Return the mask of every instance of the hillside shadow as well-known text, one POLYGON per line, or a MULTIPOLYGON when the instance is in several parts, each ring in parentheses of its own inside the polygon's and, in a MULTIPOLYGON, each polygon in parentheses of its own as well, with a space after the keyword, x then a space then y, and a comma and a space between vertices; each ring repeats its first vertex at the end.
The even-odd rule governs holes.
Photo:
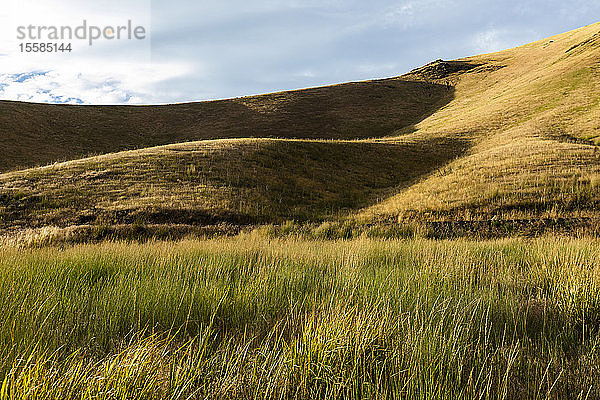
POLYGON ((417 124, 431 115, 454 99, 454 86, 415 80, 393 79, 351 83, 333 86, 267 95, 244 101, 249 108, 260 109, 253 116, 253 122, 235 134, 241 136, 307 139, 359 139, 383 137, 403 128, 417 124), (258 108, 270 103, 274 107, 266 110, 258 108))
POLYGON ((66 161, 95 155, 168 144, 209 139, 257 137, 270 138, 326 139, 357 139, 387 136, 395 131, 418 123, 454 99, 454 87, 444 84, 398 78, 351 83, 227 100, 159 106, 92 106, 40 104, 0 101, 0 172, 50 164, 57 161, 66 161))
POLYGON ((83 225, 137 225, 170 224, 198 226, 226 223, 237 225, 260 223, 276 223, 291 219, 299 221, 319 221, 368 206, 427 175, 461 155, 468 149, 469 143, 461 139, 437 137, 397 141, 328 141, 270 140, 229 142, 224 148, 214 144, 183 145, 188 151, 157 150, 142 157, 123 156, 92 161, 89 165, 74 163, 59 169, 47 169, 18 173, 9 190, 0 190, 0 201, 4 208, 0 230, 17 226, 31 228, 50 226, 65 227, 83 225), (104 173, 89 174, 91 169, 104 173), (148 193, 152 193, 152 201, 148 202, 148 193))
MULTIPOLYGON (((98 171, 111 170, 110 175, 90 178, 86 167, 69 167, 63 171, 43 170, 26 176, 22 190, 27 196, 21 199, 21 188, 5 192, 3 224, 5 229, 17 224, 23 227, 66 226, 86 224, 178 224, 201 225, 222 223, 243 224, 283 221, 287 219, 320 220, 368 206, 429 174, 463 154, 470 145, 465 139, 440 137, 418 138, 411 137, 392 141, 239 141, 218 149, 209 142, 170 149, 168 155, 159 152, 144 160, 129 157, 125 163, 118 158, 95 167, 98 171), (135 187, 140 193, 165 187, 165 195, 200 199, 186 206, 166 207, 159 196, 154 203, 123 209, 122 202, 136 204, 135 195, 123 194, 125 189, 135 187), (218 195, 214 201, 205 199, 218 195)), ((394 78, 376 81, 354 83, 232 100, 164 106, 108 106, 98 107, 45 105, 2 102, 0 107, 12 106, 14 112, 27 110, 26 116, 44 109, 47 120, 38 126, 33 117, 20 122, 21 130, 36 129, 37 135, 23 136, 21 152, 27 151, 27 143, 36 147, 37 160, 52 160, 54 148, 73 151, 67 144, 71 139, 78 143, 80 153, 93 148, 96 153, 122 150, 120 146, 131 148, 208 138, 265 137, 311 139, 355 139, 387 136, 402 129, 408 131, 454 99, 454 87, 444 84, 394 78), (66 130, 59 135, 56 127, 66 130), (45 133, 48 140, 40 142, 45 133)), ((0 112, 0 128, 10 119, 0 112)), ((7 137, 0 138, 0 148, 7 152, 9 146, 1 146, 7 137)), ((61 159, 67 159, 74 154, 61 153, 61 159)))

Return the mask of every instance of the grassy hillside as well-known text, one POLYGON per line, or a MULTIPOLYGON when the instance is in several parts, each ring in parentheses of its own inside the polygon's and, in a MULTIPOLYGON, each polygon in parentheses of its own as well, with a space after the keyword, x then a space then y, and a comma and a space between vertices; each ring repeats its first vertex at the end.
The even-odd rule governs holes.
POLYGON ((281 222, 287 219, 320 220, 335 217, 340 213, 368 205, 389 195, 389 188, 409 185, 459 154, 465 147, 461 142, 443 142, 439 140, 391 142, 364 141, 360 142, 259 139, 236 139, 205 141, 160 147, 102 156, 40 168, 0 175, 0 229, 33 228, 48 226, 143 224, 190 224, 211 225, 221 223, 239 224, 281 222))
POLYGON ((546 218, 584 218, 591 223, 600 217, 600 124, 600 23, 514 49, 450 62, 437 61, 397 79, 356 83, 224 101, 170 106, 128 107, 79 107, 0 103, 8 112, 0 113, 4 157, 4 169, 126 148, 207 138, 238 137, 245 139, 194 142, 116 153, 0 175, 0 231, 49 226, 160 224, 191 225, 278 223, 285 220, 312 221, 349 218, 354 224, 393 224, 420 221, 457 221, 540 220, 546 218))
POLYGON ((600 43, 598 39, 599 23, 581 29, 507 51, 470 58, 464 61, 486 65, 480 70, 461 75, 456 85, 455 100, 416 126, 416 135, 425 137, 442 134, 448 138, 455 137, 468 138, 473 144, 469 152, 412 187, 400 190, 397 195, 363 212, 361 217, 379 219, 499 219, 588 216, 597 216, 600 203, 600 154, 597 143, 600 132, 600 43))
POLYGON ((420 121, 452 98, 452 90, 442 84, 396 78, 353 83, 228 100, 161 106, 83 106, 34 104, 0 101, 0 172, 82 158, 86 156, 204 139, 261 137, 268 138, 343 139, 365 138, 384 136, 420 121))

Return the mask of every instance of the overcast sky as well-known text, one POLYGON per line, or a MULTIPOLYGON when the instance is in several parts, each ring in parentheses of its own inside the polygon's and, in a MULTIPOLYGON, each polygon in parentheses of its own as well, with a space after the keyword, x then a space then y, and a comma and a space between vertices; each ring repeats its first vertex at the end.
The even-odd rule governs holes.
POLYGON ((170 103, 234 97, 343 82, 400 75, 438 58, 451 59, 509 48, 593 23, 600 14, 600 1, 580 0, 514 0, 500 1, 478 0, 220 0, 126 0, 97 0, 93 2, 77 0, 2 0, 0 40, 0 99, 59 103, 110 104, 170 103), (99 41, 90 46, 85 42, 73 41, 73 52, 65 54, 22 54, 19 45, 34 40, 17 40, 17 27, 31 25, 79 25, 84 20, 102 27, 123 24, 129 20, 147 29, 145 40, 99 41))

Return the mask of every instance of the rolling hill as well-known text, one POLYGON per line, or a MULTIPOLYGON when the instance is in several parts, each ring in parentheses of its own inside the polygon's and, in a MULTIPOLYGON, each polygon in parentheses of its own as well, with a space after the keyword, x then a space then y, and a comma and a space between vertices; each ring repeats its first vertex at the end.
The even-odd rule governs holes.
POLYGON ((425 118, 452 99, 452 89, 440 83, 394 78, 374 81, 352 83, 227 100, 158 106, 83 106, 38 104, 0 101, 0 172, 45 165, 50 163, 127 150, 185 142, 212 139, 261 137, 266 138, 339 139, 353 139, 385 136, 399 129, 409 127, 425 118))
POLYGON ((470 58, 464 61, 492 66, 493 71, 478 75, 474 73, 462 74, 456 87, 455 98, 450 104, 416 126, 415 136, 429 137, 435 135, 469 138, 473 146, 463 156, 409 188, 364 211, 366 218, 387 218, 472 219, 492 218, 501 219, 555 217, 592 217, 597 215, 600 196, 598 180, 600 157, 597 146, 600 132, 600 23, 507 51, 470 58))
POLYGON ((201 226, 225 223, 236 225, 298 221, 346 220, 361 225, 456 221, 531 221, 549 219, 576 219, 595 224, 600 204, 600 31, 600 24, 596 24, 510 50, 453 61, 437 61, 401 77, 221 101, 163 106, 122 107, 66 106, 0 102, 0 188, 0 230, 7 232, 48 227, 140 225, 201 226))

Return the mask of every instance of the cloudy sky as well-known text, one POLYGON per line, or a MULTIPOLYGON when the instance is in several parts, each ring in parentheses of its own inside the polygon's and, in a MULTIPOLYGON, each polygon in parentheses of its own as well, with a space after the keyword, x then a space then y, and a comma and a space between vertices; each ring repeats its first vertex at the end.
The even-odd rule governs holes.
POLYGON ((4 0, 0 12, 0 99, 61 103, 106 104, 168 103, 226 98, 350 81, 399 75, 438 58, 451 59, 509 48, 596 22, 600 11, 600 1, 580 0, 415 0, 159 0, 97 0, 92 2, 77 0, 4 0), (83 21, 100 28, 125 26, 131 19, 133 26, 142 26, 148 31, 144 40, 97 40, 91 47, 86 40, 43 40, 54 43, 72 43, 71 53, 37 54, 20 52, 20 45, 41 40, 17 38, 18 26, 81 26, 83 21))

